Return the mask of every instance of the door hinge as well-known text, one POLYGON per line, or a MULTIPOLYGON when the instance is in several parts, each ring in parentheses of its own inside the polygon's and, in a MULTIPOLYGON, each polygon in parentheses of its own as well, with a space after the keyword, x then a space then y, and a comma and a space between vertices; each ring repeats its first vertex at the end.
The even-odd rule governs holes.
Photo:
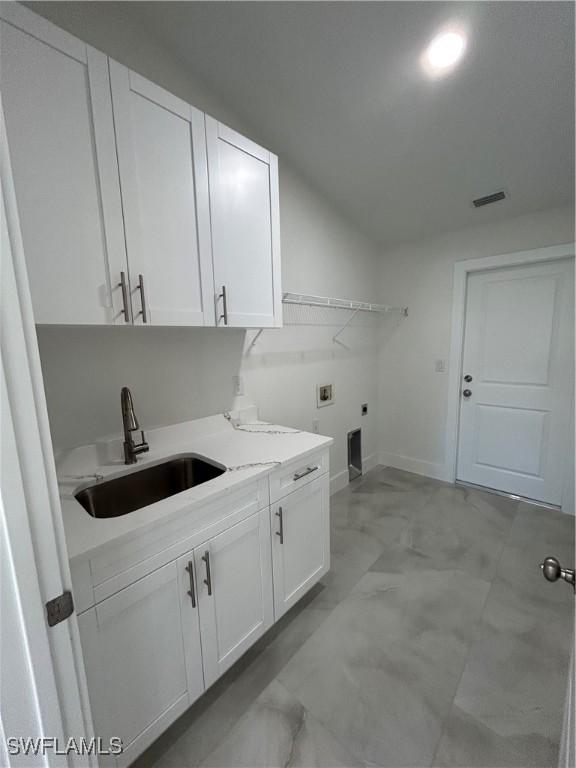
POLYGON ((46 603, 47 620, 50 627, 54 626, 70 617, 74 611, 74 606, 72 594, 70 591, 64 591, 62 594, 51 600, 46 603))

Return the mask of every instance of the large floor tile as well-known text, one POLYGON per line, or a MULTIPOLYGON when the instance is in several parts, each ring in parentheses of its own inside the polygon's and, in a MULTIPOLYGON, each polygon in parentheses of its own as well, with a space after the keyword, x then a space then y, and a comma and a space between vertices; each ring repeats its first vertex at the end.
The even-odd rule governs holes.
POLYGON ((336 740, 333 735, 308 713, 301 703, 278 682, 273 682, 261 695, 218 747, 201 764, 206 768, 224 768, 230 766, 237 768, 352 768, 361 765, 336 740))
POLYGON ((543 654, 540 649, 509 632, 503 633, 483 624, 478 638, 473 645, 455 697, 455 705, 501 737, 508 740, 523 756, 525 765, 542 766, 556 766, 563 714, 564 698, 567 681, 567 660, 561 653, 543 654))
POLYGON ((497 496, 460 487, 444 486, 435 490, 422 508, 415 513, 402 541, 403 545, 431 559, 437 568, 465 570, 484 579, 492 579, 517 508, 517 503, 497 496))
POLYGON ((463 712, 456 705, 452 710, 444 725, 442 737, 437 748, 433 764, 434 768, 525 768, 526 764, 525 756, 522 752, 515 749, 511 740, 496 733, 471 716, 463 712))
POLYGON ((416 574, 387 574, 371 572, 360 581, 351 595, 344 600, 280 673, 279 680, 294 693, 307 709, 334 733, 338 734, 341 741, 360 761, 379 766, 417 766, 430 764, 440 735, 443 721, 449 710, 489 585, 469 575, 446 572, 423 572, 416 574))

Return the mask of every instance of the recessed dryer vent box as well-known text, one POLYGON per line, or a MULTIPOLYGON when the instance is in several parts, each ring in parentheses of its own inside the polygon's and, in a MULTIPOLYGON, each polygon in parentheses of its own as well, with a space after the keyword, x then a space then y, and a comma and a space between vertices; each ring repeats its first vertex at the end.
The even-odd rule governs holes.
POLYGON ((333 404, 335 399, 334 392, 334 385, 332 384, 317 385, 317 408, 322 407, 333 404))

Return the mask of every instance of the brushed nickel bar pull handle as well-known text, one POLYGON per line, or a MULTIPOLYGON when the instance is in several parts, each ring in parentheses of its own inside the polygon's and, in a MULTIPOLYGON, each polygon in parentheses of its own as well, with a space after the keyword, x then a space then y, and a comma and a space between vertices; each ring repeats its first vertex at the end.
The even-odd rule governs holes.
POLYGON ((148 317, 146 301, 145 294, 143 274, 139 274, 139 279, 138 288, 140 292, 141 302, 141 314, 143 319, 143 323, 148 323, 148 317))
POLYGON ((130 317, 128 309, 128 290, 125 271, 120 271, 120 282, 117 286, 122 288, 122 293, 123 309, 121 310, 125 317, 125 322, 128 323, 130 322, 130 317))
POLYGON ((284 539, 283 516, 283 510, 281 505, 275 515, 279 517, 279 531, 276 532, 276 534, 280 539, 280 544, 284 545, 284 539))
POLYGON ((206 567, 206 579, 203 580, 203 582, 208 588, 208 595, 211 596, 212 594, 212 581, 211 576, 210 557, 210 553, 207 549, 202 557, 206 567))
POLYGON ((188 573, 190 582, 190 588, 186 593, 191 597, 192 607, 196 608, 195 586, 194 581, 194 577, 193 562, 189 561, 185 569, 188 573))
POLYGON ((318 470, 320 466, 309 466, 304 470, 300 472, 295 473, 293 476, 293 481, 296 481, 318 470))
POLYGON ((225 325, 228 325, 227 297, 226 292, 226 287, 227 286, 223 285, 221 294, 217 297, 222 299, 223 307, 223 314, 221 314, 219 319, 223 320, 225 325))

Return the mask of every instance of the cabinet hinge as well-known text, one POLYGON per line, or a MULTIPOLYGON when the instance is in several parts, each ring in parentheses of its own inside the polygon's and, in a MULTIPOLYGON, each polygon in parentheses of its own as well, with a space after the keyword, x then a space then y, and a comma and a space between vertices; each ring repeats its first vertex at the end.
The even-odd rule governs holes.
POLYGON ((74 606, 72 594, 70 591, 64 591, 62 594, 51 600, 46 603, 47 620, 50 627, 54 626, 70 617, 74 611, 74 606))

